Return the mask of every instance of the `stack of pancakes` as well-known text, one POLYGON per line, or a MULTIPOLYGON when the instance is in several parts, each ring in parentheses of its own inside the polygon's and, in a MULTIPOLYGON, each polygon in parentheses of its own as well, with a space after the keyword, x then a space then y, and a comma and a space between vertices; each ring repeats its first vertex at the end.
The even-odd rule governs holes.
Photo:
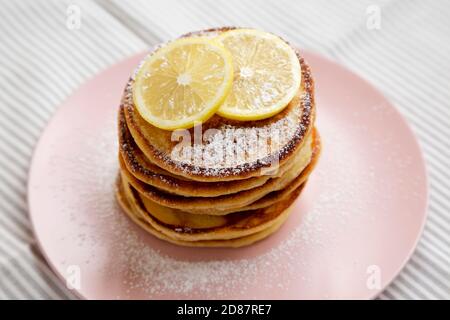
POLYGON ((146 122, 139 114, 133 102, 132 93, 133 78, 129 82, 124 93, 119 112, 119 152, 120 172, 118 180, 117 198, 125 211, 132 220, 150 233, 161 239, 184 246, 227 247, 237 247, 247 245, 266 237, 278 229, 290 213, 289 209, 301 192, 317 161, 320 151, 320 138, 314 127, 315 111, 313 80, 308 66, 297 51, 301 66, 302 80, 299 92, 283 111, 267 119, 255 121, 239 121, 227 119, 215 115, 204 123, 188 130, 169 131, 160 129, 146 122))

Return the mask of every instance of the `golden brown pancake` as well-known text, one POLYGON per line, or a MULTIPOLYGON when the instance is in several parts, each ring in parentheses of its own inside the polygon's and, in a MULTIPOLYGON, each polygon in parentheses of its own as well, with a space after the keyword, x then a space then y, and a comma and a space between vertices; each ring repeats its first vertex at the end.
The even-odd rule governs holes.
POLYGON ((261 186, 232 194, 214 197, 187 197, 163 192, 155 187, 143 183, 130 174, 123 162, 124 161, 120 161, 122 174, 125 175, 130 184, 143 196, 161 205, 173 208, 180 209, 187 211, 194 210, 215 208, 219 210, 236 209, 248 205, 261 198, 272 191, 281 190, 297 177, 310 162, 314 146, 313 135, 311 135, 307 142, 308 145, 301 149, 292 168, 281 177, 272 178, 261 186))
POLYGON ((133 102, 131 90, 133 83, 132 78, 127 85, 122 100, 122 105, 125 115, 127 125, 135 142, 150 162, 173 174, 197 181, 226 181, 244 179, 260 176, 261 170, 268 167, 276 160, 281 166, 290 159, 298 148, 302 146, 313 127, 315 112, 313 85, 310 68, 297 51, 301 66, 302 78, 301 85, 298 93, 285 109, 276 115, 267 119, 255 121, 240 121, 225 119, 215 114, 199 128, 181 131, 176 134, 179 139, 174 139, 173 132, 157 128, 144 120, 139 114, 133 102), (196 129, 200 133, 195 136, 204 137, 209 136, 210 141, 200 146, 194 145, 192 139, 196 129), (274 132, 278 132, 276 142, 276 149, 272 146, 274 132), (199 159, 193 156, 197 151, 203 156, 199 159), (180 137, 189 134, 189 142, 180 137), (262 145, 255 146, 255 136, 262 145), (257 147, 258 152, 251 152, 251 147, 257 147))
POLYGON ((287 162, 279 166, 278 170, 270 174, 240 180, 217 182, 205 182, 188 180, 184 177, 175 175, 165 170, 150 162, 135 143, 130 133, 126 123, 123 108, 120 108, 118 120, 119 140, 119 149, 122 160, 129 172, 137 179, 145 183, 169 193, 185 196, 212 197, 234 193, 254 188, 262 185, 267 182, 270 178, 282 176, 294 163, 293 161, 287 162))
POLYGON ((301 185, 305 185, 309 176, 314 169, 320 157, 321 148, 320 137, 315 130, 315 137, 316 143, 314 148, 313 155, 311 161, 298 177, 297 177, 288 185, 284 189, 276 191, 271 192, 260 199, 254 202, 249 205, 239 208, 224 210, 217 210, 216 208, 212 208, 204 210, 189 210, 188 212, 195 214, 223 215, 235 212, 246 211, 258 209, 266 207, 284 199, 292 192, 301 185))
POLYGON ((218 227, 194 229, 183 226, 166 224, 156 219, 152 212, 148 212, 139 195, 128 182, 123 179, 119 179, 119 183, 122 183, 122 187, 128 203, 134 212, 155 229, 161 233, 172 239, 184 241, 224 240, 245 237, 262 231, 276 224, 282 219, 284 222, 285 215, 288 215, 288 209, 301 192, 303 186, 301 186, 291 193, 288 198, 268 207, 251 211, 247 211, 231 214, 224 216, 225 223, 218 227))
POLYGON ((119 186, 116 193, 116 197, 121 207, 131 220, 152 235, 160 239, 180 246, 199 247, 231 247, 235 248, 253 244, 254 243, 267 237, 278 229, 289 215, 287 214, 275 224, 268 228, 260 232, 244 237, 225 240, 214 240, 192 241, 187 241, 175 240, 156 230, 139 215, 134 212, 125 196, 121 187, 119 186))

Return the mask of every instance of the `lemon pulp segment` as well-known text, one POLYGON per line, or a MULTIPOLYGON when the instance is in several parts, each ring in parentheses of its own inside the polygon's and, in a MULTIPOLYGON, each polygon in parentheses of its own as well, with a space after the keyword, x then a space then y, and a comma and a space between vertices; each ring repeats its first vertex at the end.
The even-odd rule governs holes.
POLYGON ((218 114, 224 117, 237 120, 255 120, 267 118, 281 111, 293 98, 299 89, 301 81, 301 67, 295 51, 282 39, 272 34, 251 29, 238 29, 225 32, 216 38, 230 52, 233 60, 234 74, 232 89, 219 109, 218 114))
POLYGON ((207 38, 196 37, 179 39, 161 48, 146 58, 136 75, 133 87, 133 99, 139 113, 148 122, 159 128, 169 130, 192 127, 195 123, 205 121, 215 113, 229 92, 231 87, 233 76, 233 70, 231 56, 221 45, 207 38))

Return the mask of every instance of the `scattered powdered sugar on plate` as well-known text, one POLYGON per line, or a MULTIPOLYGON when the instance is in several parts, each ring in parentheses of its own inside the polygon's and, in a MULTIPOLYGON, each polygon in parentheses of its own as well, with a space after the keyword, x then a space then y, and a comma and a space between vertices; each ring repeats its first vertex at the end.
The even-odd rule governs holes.
POLYGON ((172 292, 183 295, 187 295, 191 292, 217 298, 230 296, 238 287, 244 293, 253 286, 258 274, 263 274, 275 279, 286 279, 286 281, 266 281, 263 285, 269 290, 275 287, 284 287, 289 285, 288 278, 298 276, 296 272, 297 263, 301 262, 298 250, 300 242, 304 242, 303 233, 299 227, 277 246, 267 252, 255 257, 235 260, 223 260, 189 261, 172 257, 148 245, 140 235, 135 232, 130 232, 129 223, 124 216, 115 218, 116 223, 113 228, 114 235, 117 239, 117 249, 120 253, 117 257, 119 265, 126 266, 127 280, 126 280, 129 290, 140 289, 152 296, 172 292), (283 269, 279 266, 278 261, 283 261, 283 269))

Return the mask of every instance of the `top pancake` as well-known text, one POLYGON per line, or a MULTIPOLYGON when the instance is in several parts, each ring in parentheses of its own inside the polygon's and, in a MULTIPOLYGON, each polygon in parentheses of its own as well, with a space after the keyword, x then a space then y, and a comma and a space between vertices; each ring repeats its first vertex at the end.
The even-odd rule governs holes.
POLYGON ((229 194, 258 187, 262 185, 272 178, 281 176, 293 166, 297 157, 305 147, 309 147, 306 143, 296 151, 296 155, 292 157, 292 161, 287 162, 268 174, 241 180, 225 181, 205 182, 189 180, 184 177, 175 175, 157 166, 149 161, 136 144, 131 135, 126 124, 123 108, 119 109, 118 122, 120 160, 126 167, 129 172, 137 179, 145 183, 167 192, 183 196, 212 197, 229 194))
MULTIPOLYGON (((124 93, 121 107, 124 111, 127 125, 134 140, 139 148, 150 161, 161 168, 173 174, 197 181, 227 181, 245 179, 262 175, 261 170, 269 168, 273 165, 281 165, 290 159, 302 145, 313 127, 315 111, 313 81, 311 76, 310 69, 297 50, 296 52, 301 66, 302 78, 301 85, 298 93, 284 110, 270 118, 256 121, 239 121, 227 119, 215 115, 199 126, 186 130, 169 131, 157 128, 144 120, 139 114, 133 102, 132 93, 133 77, 129 80, 124 93)), ((223 30, 208 30, 201 34, 206 35, 212 32, 217 33, 223 30)))

